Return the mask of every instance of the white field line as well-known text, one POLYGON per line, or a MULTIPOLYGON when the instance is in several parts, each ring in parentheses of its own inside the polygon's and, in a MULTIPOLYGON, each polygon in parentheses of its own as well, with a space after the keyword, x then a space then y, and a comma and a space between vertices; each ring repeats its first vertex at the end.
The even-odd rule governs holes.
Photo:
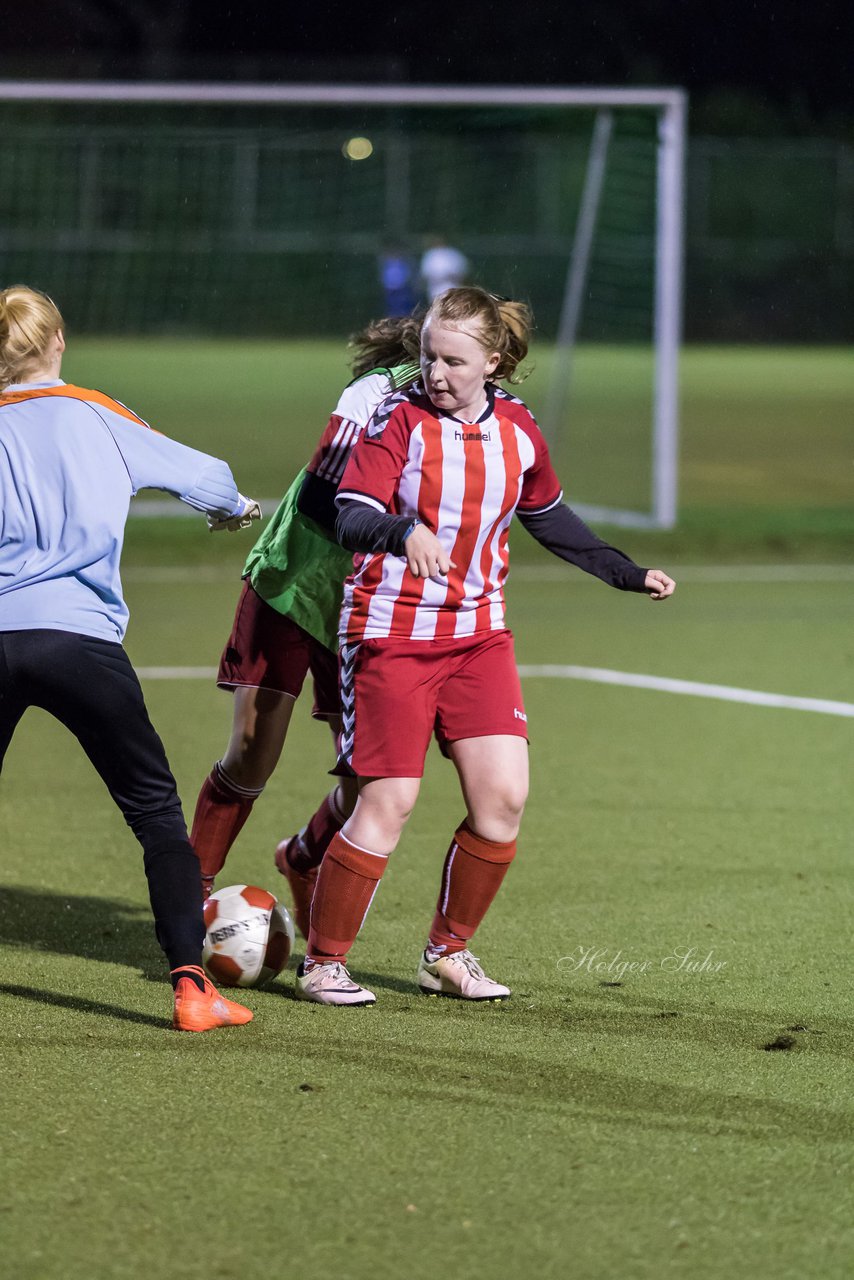
POLYGON ((531 678, 547 678, 572 679, 673 693, 752 705, 807 711, 854 718, 854 703, 794 696, 699 682, 580 666, 543 664, 545 665, 519 665, 520 676, 531 678))
MULTIPOLYGON (((129 510, 129 518, 189 518, 193 517, 204 522, 204 513, 186 503, 174 498, 162 499, 143 498, 132 500, 129 510)), ((281 495, 275 498, 264 498, 257 500, 265 517, 276 510, 281 500, 281 495)))
MULTIPOLYGON (((520 675, 525 678, 570 679, 700 697, 751 705, 806 711, 854 718, 854 703, 786 695, 692 681, 579 666, 543 664, 545 665, 519 665, 520 675)), ((155 680, 200 679, 214 680, 217 670, 212 667, 138 667, 137 672, 141 679, 155 680)))
MULTIPOLYGON (((678 583, 751 583, 772 585, 776 583, 845 582, 854 581, 854 565, 839 564, 729 565, 668 566, 678 583)), ((125 582, 164 584, 239 582, 239 570, 233 565, 205 565, 131 566, 121 572, 125 582)), ((511 571, 511 585, 516 582, 562 582, 569 586, 588 581, 588 575, 574 573, 570 565, 519 565, 511 571)))

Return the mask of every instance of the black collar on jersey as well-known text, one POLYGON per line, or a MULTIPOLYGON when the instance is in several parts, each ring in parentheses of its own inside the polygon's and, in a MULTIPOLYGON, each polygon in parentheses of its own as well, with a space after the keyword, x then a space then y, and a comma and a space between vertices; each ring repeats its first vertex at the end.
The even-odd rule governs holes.
POLYGON ((486 405, 482 413, 474 423, 465 422, 451 415, 442 415, 450 418, 454 421, 458 421, 463 425, 478 425, 491 417, 494 411, 495 393, 495 386, 490 382, 484 383, 484 391, 486 395, 486 405))
POLYGON ((496 389, 495 384, 491 382, 487 382, 484 387, 485 392, 487 399, 487 405, 483 413, 477 421, 482 422, 488 417, 492 415, 494 411, 496 389))

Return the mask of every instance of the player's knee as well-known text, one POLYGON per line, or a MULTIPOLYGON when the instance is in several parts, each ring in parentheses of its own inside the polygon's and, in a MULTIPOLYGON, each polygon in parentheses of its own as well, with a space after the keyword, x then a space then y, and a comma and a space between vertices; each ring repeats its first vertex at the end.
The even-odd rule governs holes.
POLYGON ((381 805, 372 807, 371 815, 389 834, 396 833, 398 836, 403 829, 412 813, 414 805, 404 800, 391 798, 381 805))
POLYGON ((527 784, 516 780, 509 781, 503 786, 472 804, 469 819, 474 829, 485 838, 499 842, 505 842, 515 839, 519 830, 527 798, 527 784))
POLYGON ((525 808, 528 794, 528 784, 527 777, 508 777, 503 780, 497 790, 494 802, 504 815, 508 821, 520 821, 525 808))
POLYGON ((414 801, 408 797, 397 793, 380 796, 366 796, 363 792, 353 814, 346 824, 343 834, 357 845, 374 852, 389 854, 394 850, 414 807, 414 801))

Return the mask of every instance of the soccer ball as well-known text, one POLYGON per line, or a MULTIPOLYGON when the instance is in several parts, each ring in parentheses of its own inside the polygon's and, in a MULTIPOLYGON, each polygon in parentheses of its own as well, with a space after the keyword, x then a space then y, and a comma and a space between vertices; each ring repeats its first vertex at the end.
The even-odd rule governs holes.
POLYGON ((255 886, 235 885, 213 892, 203 906, 206 934, 203 949, 203 963, 211 979, 220 985, 242 987, 260 987, 271 981, 288 963, 294 944, 294 926, 289 912, 270 892, 255 886))

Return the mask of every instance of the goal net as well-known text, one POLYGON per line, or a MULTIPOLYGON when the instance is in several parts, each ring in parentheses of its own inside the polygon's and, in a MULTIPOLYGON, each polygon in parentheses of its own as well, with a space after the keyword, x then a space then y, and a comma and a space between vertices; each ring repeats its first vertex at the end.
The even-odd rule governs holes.
POLYGON ((471 282, 531 302, 537 323, 530 381, 521 389, 551 441, 570 502, 581 512, 618 523, 670 527, 676 516, 677 358, 680 316, 684 99, 679 91, 639 91, 398 87, 0 82, 0 227, 4 283, 24 280, 55 294, 79 333, 342 337, 387 309, 379 273, 382 255, 393 253, 408 263, 417 293, 419 259, 430 237, 441 237, 466 255, 471 282))

